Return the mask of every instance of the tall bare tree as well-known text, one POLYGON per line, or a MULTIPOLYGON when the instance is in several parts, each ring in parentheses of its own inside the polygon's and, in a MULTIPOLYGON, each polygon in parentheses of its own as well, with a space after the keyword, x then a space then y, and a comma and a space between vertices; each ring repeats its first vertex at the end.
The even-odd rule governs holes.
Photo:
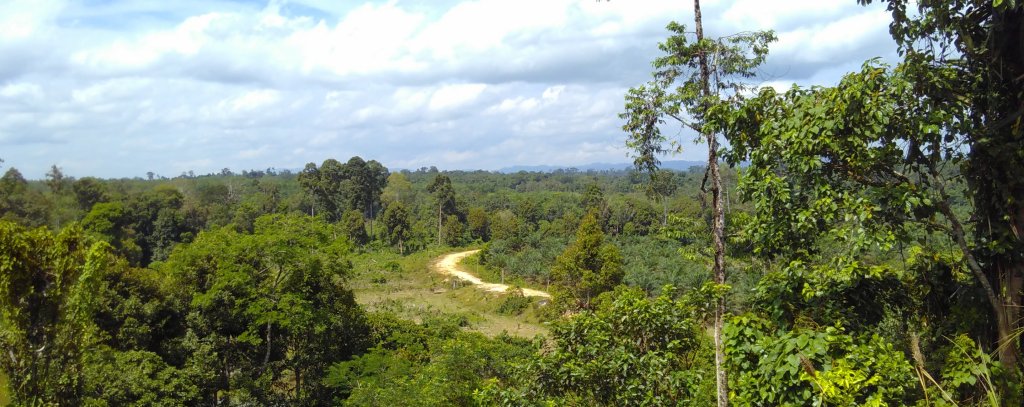
MULTIPOLYGON (((720 287, 726 287, 725 258, 725 225, 722 186, 718 160, 718 135, 728 131, 727 125, 717 119, 725 111, 736 108, 742 100, 745 87, 741 80, 754 76, 754 69, 762 63, 767 53, 767 44, 776 38, 771 31, 744 33, 713 39, 705 39, 699 0, 694 0, 695 32, 687 32, 684 26, 674 22, 667 25, 672 34, 659 48, 666 54, 654 61, 654 79, 647 84, 631 89, 626 96, 626 112, 621 115, 627 122, 623 128, 630 134, 627 145, 634 150, 636 168, 649 172, 654 177, 658 168, 660 155, 681 151, 681 144, 676 140, 669 141, 660 133, 667 117, 696 132, 708 148, 708 163, 702 188, 705 193, 710 182, 712 222, 710 226, 713 239, 712 270, 715 283, 720 287)), ((722 295, 715 298, 714 315, 714 329, 717 405, 728 406, 727 376, 724 367, 724 350, 722 334, 727 299, 722 295)))

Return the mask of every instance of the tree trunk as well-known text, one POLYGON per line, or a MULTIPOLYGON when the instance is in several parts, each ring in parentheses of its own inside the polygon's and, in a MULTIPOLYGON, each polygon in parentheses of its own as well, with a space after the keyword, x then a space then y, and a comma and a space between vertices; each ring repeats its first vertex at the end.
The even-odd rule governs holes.
POLYGON ((1021 379, 1020 317, 1024 284, 1024 184, 1024 158, 1021 154, 1021 138, 1024 132, 1020 126, 1024 109, 1024 95, 1020 91, 1024 76, 1024 47, 1020 46, 1024 38, 1024 8, 1011 6, 993 12, 991 30, 987 35, 985 47, 992 51, 977 54, 975 63, 985 65, 986 75, 973 104, 984 118, 985 124, 974 137, 965 173, 969 187, 974 193, 973 200, 980 222, 976 225, 974 235, 981 235, 977 246, 981 247, 988 242, 999 242, 1003 247, 985 255, 983 262, 987 268, 985 277, 995 285, 994 290, 998 297, 994 313, 997 320, 997 347, 1000 362, 1021 379))
MULTIPOLYGON (((1000 361, 1006 368, 1019 373, 1019 336, 1014 334, 1020 323, 1021 290, 1024 286, 1024 265, 1015 260, 1015 254, 1004 254, 996 258, 986 271, 967 242, 967 235, 960 220, 953 211, 950 202, 950 195, 946 192, 944 179, 935 167, 931 164, 929 171, 939 192, 938 210, 946 217, 950 224, 950 234, 962 252, 967 266, 972 272, 985 294, 991 308, 996 325, 996 346, 1000 361), (990 273, 995 275, 990 278, 990 273)), ((1012 220, 1010 225, 1014 228, 1024 228, 1012 220)), ((975 196, 975 203, 980 200, 975 196)), ((986 223, 993 224, 991 219, 986 223)))
POLYGON ((228 357, 225 356, 223 360, 223 365, 224 395, 223 399, 219 398, 215 389, 214 397, 217 401, 218 405, 230 405, 230 394, 231 390, 230 377, 230 365, 228 357))
POLYGON ((1020 327, 1021 291, 1024 286, 1024 264, 1015 264, 1001 265, 997 267, 1003 289, 1000 293, 1001 301, 1000 307, 1002 312, 996 315, 1000 320, 997 326, 998 330, 998 338, 997 342, 999 359, 1004 366, 1012 370, 1020 370, 1020 357, 1018 344, 1021 339, 1016 330, 1020 327))
POLYGON ((662 226, 665 227, 667 226, 667 222, 668 202, 668 196, 664 196, 662 200, 663 208, 663 219, 662 226))
POLYGON ((301 370, 298 366, 294 368, 295 384, 295 400, 300 401, 302 396, 301 389, 302 384, 301 375, 301 370))
MULTIPOLYGON (((722 183, 718 165, 717 155, 718 143, 716 133, 704 133, 708 146, 708 170, 712 185, 712 198, 714 262, 713 267, 714 280, 718 284, 724 284, 726 280, 725 267, 724 216, 722 197, 722 183)), ((728 406, 728 388, 727 377, 724 365, 724 347, 722 333, 724 324, 725 298, 718 298, 715 308, 714 329, 716 381, 717 393, 717 406, 724 407, 728 406)), ((710 72, 706 50, 702 49, 698 56, 699 60, 702 91, 702 96, 706 98, 711 96, 710 81, 710 72)), ((694 0, 696 37, 698 44, 704 41, 701 11, 699 0, 694 0)), ((706 110, 706 101, 702 107, 706 110)))
POLYGON ((272 348, 272 324, 268 321, 266 325, 266 342, 265 353, 261 370, 266 368, 269 362, 271 354, 272 348))

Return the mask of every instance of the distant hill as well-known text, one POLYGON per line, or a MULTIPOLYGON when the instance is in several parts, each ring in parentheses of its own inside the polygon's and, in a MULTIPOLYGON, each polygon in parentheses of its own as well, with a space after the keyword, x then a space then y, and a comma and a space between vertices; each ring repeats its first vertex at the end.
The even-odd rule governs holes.
MULTIPOLYGON (((633 169, 633 163, 619 163, 615 164, 609 163, 593 163, 584 165, 570 166, 537 165, 533 166, 521 165, 502 168, 497 172, 506 173, 513 173, 521 171, 534 172, 550 172, 561 169, 567 169, 574 168, 580 171, 617 171, 633 169)), ((681 171, 685 171, 692 167, 697 166, 702 167, 707 164, 701 161, 663 161, 660 168, 681 171)))

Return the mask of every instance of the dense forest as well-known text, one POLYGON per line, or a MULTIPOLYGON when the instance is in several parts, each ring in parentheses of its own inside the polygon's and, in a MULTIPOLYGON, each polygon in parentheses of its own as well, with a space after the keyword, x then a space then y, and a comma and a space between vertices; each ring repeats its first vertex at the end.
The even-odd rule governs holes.
POLYGON ((42 180, 28 180, 14 167, 3 168, 0 195, 0 404, 110 406, 133 405, 602 405, 864 405, 1017 406, 1024 402, 1021 307, 1024 284, 1024 6, 1012 0, 888 2, 892 29, 902 60, 893 67, 872 59, 831 87, 753 88, 748 85, 776 39, 773 32, 751 32, 705 39, 698 4, 692 29, 673 22, 649 82, 628 91, 622 116, 636 170, 494 173, 485 171, 392 170, 371 158, 329 159, 294 170, 266 169, 111 180, 66 173, 55 164, 42 180), (686 127, 708 147, 709 164, 682 171, 661 169, 659 160, 679 147, 661 129, 686 127), (460 266, 487 281, 512 286, 505 292, 485 291, 435 270, 438 257, 470 250, 460 266), (523 288, 551 294, 530 297, 523 288))

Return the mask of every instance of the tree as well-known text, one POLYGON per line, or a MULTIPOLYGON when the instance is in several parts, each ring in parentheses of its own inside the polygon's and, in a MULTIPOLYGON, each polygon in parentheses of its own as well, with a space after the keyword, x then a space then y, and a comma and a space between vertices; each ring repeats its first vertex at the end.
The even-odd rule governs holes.
POLYGON ((159 185, 153 189, 140 194, 132 194, 123 202, 125 220, 123 228, 133 236, 141 251, 140 265, 147 265, 158 255, 166 255, 171 245, 182 240, 182 235, 198 232, 191 228, 198 225, 183 224, 180 212, 184 202, 184 197, 178 189, 171 185, 159 185))
POLYGON ((69 180, 66 179, 61 169, 55 165, 52 165, 50 170, 46 174, 46 184, 54 195, 59 195, 63 192, 66 185, 69 180))
POLYGON ((930 127, 920 128, 906 136, 909 160, 916 160, 933 184, 941 188, 943 182, 937 168, 948 162, 959 166, 975 212, 961 219, 951 208, 952 192, 940 190, 933 207, 948 219, 949 232, 964 255, 968 267, 984 290, 997 326, 997 340, 1000 361, 1010 369, 1020 369, 1021 337, 1016 332, 1021 326, 1022 292, 1024 285, 1024 157, 1019 153, 1022 149, 1024 102, 1021 81, 1024 76, 1024 49, 1021 45, 1024 31, 1024 2, 999 0, 943 1, 919 3, 916 11, 908 11, 908 0, 886 1, 894 19, 889 29, 904 58, 902 67, 913 86, 913 96, 923 99, 917 113, 928 114, 930 127), (968 220, 977 220, 977 226, 967 230, 963 225, 968 220))
POLYGON ((435 195, 435 201, 438 208, 438 219, 437 223, 438 233, 438 246, 442 244, 443 237, 442 222, 445 215, 451 214, 455 213, 455 192, 452 186, 450 178, 443 174, 437 174, 430 184, 427 187, 427 191, 435 195))
POLYGON ((657 298, 650 298, 640 289, 615 290, 611 298, 598 304, 596 309, 554 322, 551 333, 553 341, 516 369, 512 377, 490 382, 476 393, 478 404, 511 406, 530 405, 644 406, 663 405, 703 405, 710 396, 705 361, 710 350, 701 340, 703 334, 696 320, 694 307, 681 300, 674 299, 675 290, 667 286, 657 298))
MULTIPOLYGON (((626 96, 626 112, 620 116, 628 122, 623 127, 630 135, 627 145, 636 152, 635 165, 640 169, 654 174, 659 164, 658 155, 671 151, 662 145, 667 142, 659 127, 667 116, 698 133, 708 145, 708 164, 702 191, 707 181, 711 180, 711 225, 715 255, 712 270, 716 284, 726 284, 725 265, 725 221, 718 153, 718 135, 727 132, 728 122, 717 119, 735 109, 743 98, 744 85, 736 79, 752 78, 755 68, 763 62, 767 52, 767 44, 776 39, 773 32, 742 33, 713 40, 704 38, 700 2, 694 0, 695 33, 692 42, 684 26, 673 22, 667 25, 673 36, 658 46, 666 55, 654 60, 654 80, 647 85, 630 89, 626 96)), ((725 309, 725 298, 721 297, 715 312, 716 371, 718 390, 718 407, 728 405, 727 377, 724 368, 724 355, 722 337, 725 309)), ((679 151, 679 144, 671 150, 679 151)))
POLYGON ((329 221, 338 221, 346 208, 346 201, 342 182, 344 178, 344 166, 335 159, 326 159, 319 168, 313 163, 307 163, 305 167, 298 175, 299 184, 307 191, 313 199, 313 206, 311 215, 315 215, 315 210, 320 209, 321 214, 329 221))
POLYGON ((594 210, 600 213, 604 212, 607 207, 607 202, 604 197, 604 194, 600 186, 595 183, 589 183, 586 187, 582 196, 580 206, 586 211, 594 210))
POLYGON ((381 200, 386 204, 390 204, 394 202, 400 202, 406 207, 412 206, 414 194, 411 184, 405 174, 398 172, 390 174, 387 179, 386 185, 381 194, 381 200))
POLYGON ((319 208, 329 221, 335 222, 340 220, 345 211, 352 209, 359 210, 369 219, 373 219, 380 204, 380 196, 388 177, 388 170, 375 160, 367 162, 357 156, 352 158, 344 165, 334 159, 326 159, 319 168, 313 163, 308 163, 298 176, 299 183, 313 198, 315 208, 319 208))
POLYGON ((107 202, 94 205, 90 211, 86 214, 81 223, 84 230, 91 233, 100 240, 104 241, 111 245, 114 251, 132 263, 137 265, 141 262, 142 250, 135 241, 135 234, 130 226, 131 220, 123 204, 119 202, 107 202))
POLYGON ((45 198, 36 190, 29 188, 28 182, 17 169, 12 167, 8 169, 0 180, 0 219, 16 221, 22 224, 32 226, 38 226, 46 224, 47 212, 47 204, 45 198))
POLYGON ((405 250, 405 242, 409 239, 411 232, 411 228, 408 211, 401 202, 397 201, 388 205, 383 215, 382 221, 384 225, 388 241, 393 245, 397 244, 399 248, 399 252, 404 254, 405 250))
POLYGON ((54 226, 58 229, 68 220, 73 219, 78 216, 75 209, 76 205, 73 199, 66 194, 68 188, 74 180, 69 177, 66 177, 60 168, 53 164, 47 173, 45 182, 51 193, 49 214, 54 226))
POLYGON ((661 169, 650 174, 650 181, 648 184, 646 192, 662 204, 663 208, 662 226, 667 226, 668 222, 668 203, 669 199, 675 192, 678 186, 675 181, 675 171, 661 169))
POLYGON ((380 205, 380 197, 389 175, 388 170, 375 160, 365 161, 361 157, 355 156, 342 166, 342 189, 348 201, 345 209, 355 209, 361 211, 365 217, 371 220, 371 235, 372 233, 372 221, 376 216, 376 212, 380 205))
POLYGON ((462 241, 464 230, 464 226, 457 216, 453 215, 448 215, 445 219, 443 226, 444 243, 449 246, 458 246, 462 241))
POLYGON ((0 343, 6 354, 0 360, 0 368, 8 377, 15 402, 26 405, 77 405, 79 400, 83 353, 98 340, 89 319, 97 300, 93 295, 106 268, 111 261, 106 244, 88 240, 79 227, 67 227, 56 236, 44 228, 28 230, 10 222, 0 221, 0 343))
POLYGON ((229 227, 203 232, 190 244, 174 251, 161 268, 177 282, 172 289, 190 309, 183 346, 188 362, 210 377, 201 383, 204 399, 212 403, 322 405, 331 402, 331 393, 322 380, 328 366, 366 350, 368 333, 364 317, 351 292, 341 284, 352 268, 346 257, 349 249, 345 239, 335 239, 339 227, 302 215, 267 215, 257 219, 253 234, 239 234, 229 227))
POLYGON ((492 214, 488 223, 490 227, 491 235, 492 240, 514 240, 521 237, 521 231, 523 227, 522 223, 517 215, 508 210, 502 210, 492 214))
POLYGON ((349 239, 354 245, 361 246, 365 245, 369 241, 369 237, 367 234, 365 220, 362 213, 357 210, 349 210, 344 213, 340 222, 341 225, 349 239))
POLYGON ((489 223, 487 212, 481 207, 473 207, 468 210, 467 219, 468 227, 471 235, 474 239, 478 239, 482 241, 487 241, 489 238, 489 223))
POLYGON ((106 193, 104 184, 99 180, 93 177, 83 177, 72 182, 72 190, 79 207, 84 211, 88 211, 97 203, 108 200, 106 193))
POLYGON ((909 1, 888 1, 894 19, 890 29, 904 59, 894 70, 869 60, 859 72, 849 74, 835 87, 791 90, 781 95, 767 88, 733 118, 738 133, 729 141, 736 149, 733 160, 754 159, 741 191, 754 202, 756 213, 751 229, 763 255, 810 260, 817 252, 810 243, 821 240, 842 242, 842 252, 825 260, 835 270, 866 272, 864 262, 872 249, 901 247, 930 250, 921 239, 950 243, 960 254, 946 263, 952 268, 961 268, 971 275, 989 310, 994 339, 989 344, 1006 368, 1019 371, 1021 298, 1024 285, 1024 198, 1024 159, 1020 154, 1022 129, 1018 123, 1024 104, 1019 80, 1024 74, 1024 53, 1018 40, 1024 29, 1024 6, 1011 1, 920 2, 916 11, 908 11, 909 1))
POLYGON ((583 219, 576 234, 576 238, 555 261, 552 271, 552 278, 574 303, 569 306, 575 309, 590 309, 592 299, 602 292, 609 291, 621 282, 623 277, 622 258, 617 247, 610 243, 604 243, 604 235, 597 220, 595 212, 591 210, 583 219))

